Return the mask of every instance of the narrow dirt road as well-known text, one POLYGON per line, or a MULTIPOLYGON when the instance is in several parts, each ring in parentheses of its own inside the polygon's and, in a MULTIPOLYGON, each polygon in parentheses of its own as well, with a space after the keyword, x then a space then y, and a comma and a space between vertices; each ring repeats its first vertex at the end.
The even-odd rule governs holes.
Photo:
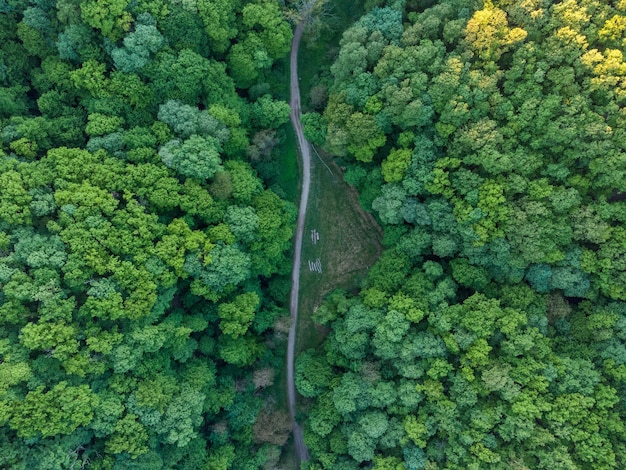
POLYGON ((296 134, 302 160, 302 185, 295 240, 292 276, 292 288, 290 298, 290 311, 292 323, 289 331, 287 361, 287 386, 289 409, 293 426, 294 444, 299 462, 309 460, 308 450, 304 442, 302 430, 295 419, 296 411, 296 400, 294 376, 294 364, 296 331, 298 323, 298 308, 302 242, 310 188, 311 170, 311 164, 310 145, 304 136, 300 120, 301 108, 298 73, 298 50, 304 27, 303 21, 296 28, 292 43, 290 59, 290 101, 291 111, 290 118, 296 134))

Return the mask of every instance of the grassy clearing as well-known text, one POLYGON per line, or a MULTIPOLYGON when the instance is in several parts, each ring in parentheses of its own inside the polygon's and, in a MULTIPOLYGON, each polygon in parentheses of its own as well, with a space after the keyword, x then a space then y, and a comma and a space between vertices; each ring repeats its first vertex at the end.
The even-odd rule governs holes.
POLYGON ((357 193, 343 181, 341 171, 337 165, 327 160, 333 174, 316 158, 312 166, 312 189, 310 197, 303 243, 300 289, 299 322, 296 346, 297 352, 318 346, 324 339, 326 332, 323 328, 313 323, 311 316, 321 304, 326 294, 337 288, 351 289, 358 286, 381 253, 382 231, 373 218, 360 207, 357 193), (319 259, 321 263, 322 274, 310 271, 308 261, 314 262, 319 259), (320 239, 314 244, 311 238, 311 230, 318 230, 320 239))

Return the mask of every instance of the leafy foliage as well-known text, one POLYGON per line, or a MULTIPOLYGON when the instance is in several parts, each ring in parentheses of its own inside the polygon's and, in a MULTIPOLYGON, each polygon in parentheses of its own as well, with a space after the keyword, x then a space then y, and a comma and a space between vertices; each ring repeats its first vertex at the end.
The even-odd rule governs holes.
POLYGON ((358 294, 333 294, 316 315, 331 331, 319 350, 303 353, 297 363, 298 388, 312 402, 305 423, 305 437, 312 455, 312 468, 389 468, 426 469, 461 468, 622 468, 626 459, 620 435, 624 430, 623 337, 619 326, 624 322, 623 265, 624 180, 620 72, 623 62, 622 5, 589 1, 545 2, 456 0, 436 2, 380 2, 343 34, 341 47, 322 84, 329 92, 324 114, 306 114, 308 135, 325 139, 324 148, 347 167, 346 180, 358 188, 362 205, 379 219, 385 231, 386 252, 371 269, 358 294))
MULTIPOLYGON (((273 322, 286 314, 282 297, 269 295, 266 286, 284 281, 295 216, 294 206, 269 189, 275 181, 263 180, 247 159, 253 135, 280 131, 290 112, 278 87, 268 86, 290 47, 291 31, 277 2, 204 1, 182 2, 108 0, 108 1, 0 2, 0 351, 0 468, 143 468, 147 469, 260 468, 278 460, 289 425, 270 399, 275 368, 282 367, 282 335, 274 335, 273 322), (231 65, 238 41, 264 50, 245 59, 264 64, 250 79, 231 65), (253 438, 269 417, 277 416, 284 429, 271 438, 253 438), (265 88, 262 94, 247 93, 251 86, 265 88)), ((264 158, 273 159, 277 153, 270 148, 264 158)))

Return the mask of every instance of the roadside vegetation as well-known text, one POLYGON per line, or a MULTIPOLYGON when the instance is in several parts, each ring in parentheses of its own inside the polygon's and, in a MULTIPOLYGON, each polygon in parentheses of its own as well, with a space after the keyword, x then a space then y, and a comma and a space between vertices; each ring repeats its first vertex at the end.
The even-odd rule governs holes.
POLYGON ((305 230, 301 272, 300 318, 299 322, 297 348, 301 351, 318 345, 326 335, 328 330, 312 323, 311 317, 321 305, 324 297, 329 293, 337 289, 351 289, 356 286, 365 278, 368 270, 380 256, 381 250, 382 230, 373 217, 360 207, 357 192, 343 181, 341 170, 336 164, 330 162, 330 169, 316 159, 312 166, 312 188, 305 230), (310 268, 308 262, 314 263, 319 260, 320 272, 310 268))

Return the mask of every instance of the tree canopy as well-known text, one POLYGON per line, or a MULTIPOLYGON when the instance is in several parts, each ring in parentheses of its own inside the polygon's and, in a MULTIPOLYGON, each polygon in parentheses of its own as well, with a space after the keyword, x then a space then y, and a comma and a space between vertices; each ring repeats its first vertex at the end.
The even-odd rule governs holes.
POLYGON ((455 0, 436 2, 369 2, 369 11, 345 32, 333 64, 320 77, 328 98, 323 112, 315 95, 305 106, 307 132, 346 168, 345 179, 359 190, 361 203, 384 226, 386 250, 357 292, 338 292, 328 298, 315 317, 331 331, 322 346, 299 356, 296 375, 299 392, 310 400, 304 435, 313 459, 309 468, 503 469, 518 468, 622 468, 626 460, 621 435, 624 425, 623 347, 624 297, 624 158, 621 79, 624 64, 623 5, 583 0, 549 2, 455 0))
MULTIPOLYGON (((272 326, 286 315, 285 302, 270 286, 286 283, 295 209, 274 177, 249 158, 254 135, 271 132, 281 138, 288 113, 284 86, 277 81, 292 35, 280 4, 274 0, 181 2, 109 0, 18 2, 0 2, 0 354, 0 467, 15 469, 169 469, 260 468, 278 460, 283 442, 255 438, 256 429, 270 416, 279 416, 271 387, 273 370, 282 367, 283 337, 272 326), (236 66, 237 44, 245 46, 240 61, 263 65, 251 75, 236 66), (255 86, 264 93, 249 92, 255 86)), ((278 148, 266 151, 266 160, 276 159, 278 148)))

